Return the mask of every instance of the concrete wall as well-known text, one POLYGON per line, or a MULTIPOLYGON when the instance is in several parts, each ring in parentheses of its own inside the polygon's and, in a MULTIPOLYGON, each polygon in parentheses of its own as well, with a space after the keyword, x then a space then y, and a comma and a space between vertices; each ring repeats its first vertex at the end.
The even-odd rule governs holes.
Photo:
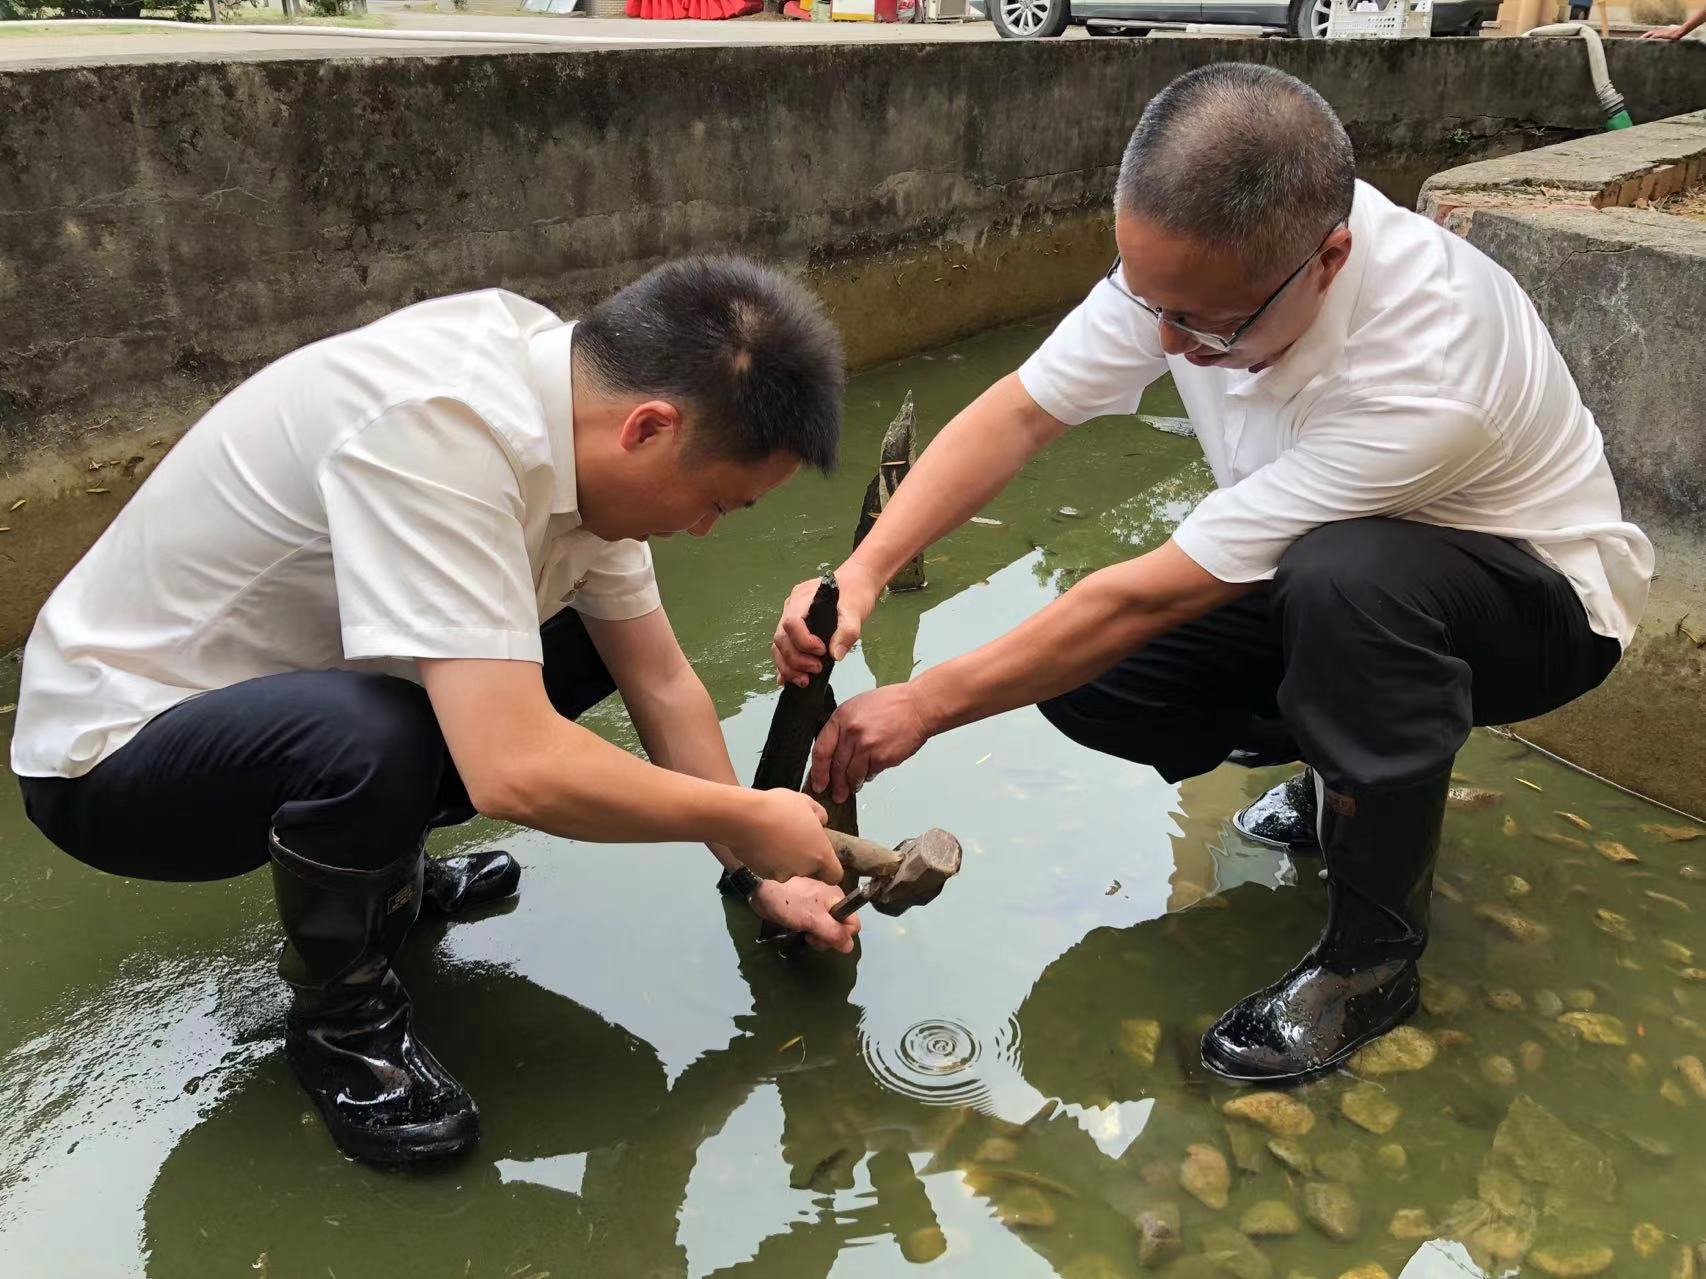
MULTIPOLYGON (((1581 49, 1554 42, 1363 42, 1106 41, 549 52, 490 55, 258 59, 23 69, 0 73, 0 527, 0 648, 21 638, 39 602, 181 429, 222 391, 277 354, 423 297, 498 283, 570 312, 663 259, 694 250, 741 248, 802 271, 835 308, 855 364, 869 364, 1070 301, 1111 256, 1105 209, 1121 147, 1145 100, 1183 69, 1231 56, 1276 64, 1317 85, 1345 117, 1367 175, 1404 200, 1442 166, 1593 128, 1598 120, 1581 49)), ((1612 72, 1638 118, 1671 113, 1706 102, 1706 61, 1691 47, 1613 46, 1612 72)))
POLYGON ((1699 735, 1706 718, 1706 412, 1702 406, 1702 370, 1706 370, 1706 326, 1700 322, 1706 291, 1706 222, 1634 206, 1706 177, 1706 111, 1441 173, 1424 188, 1421 206, 1505 266, 1530 293, 1600 426, 1626 511, 1654 537, 1659 566, 1640 631, 1619 667, 1601 689, 1548 716, 1515 727, 1524 736, 1596 772, 1694 815, 1706 817, 1706 748, 1699 735))

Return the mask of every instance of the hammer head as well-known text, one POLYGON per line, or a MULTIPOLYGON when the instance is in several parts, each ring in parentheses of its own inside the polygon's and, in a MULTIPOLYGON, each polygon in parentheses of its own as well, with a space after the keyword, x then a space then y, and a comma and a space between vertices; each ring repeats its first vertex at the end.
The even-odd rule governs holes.
POLYGON ((938 896, 947 880, 958 872, 961 866, 962 850, 960 843, 953 835, 939 828, 933 828, 897 847, 903 859, 872 897, 871 904, 879 913, 896 916, 917 905, 927 904, 938 896))

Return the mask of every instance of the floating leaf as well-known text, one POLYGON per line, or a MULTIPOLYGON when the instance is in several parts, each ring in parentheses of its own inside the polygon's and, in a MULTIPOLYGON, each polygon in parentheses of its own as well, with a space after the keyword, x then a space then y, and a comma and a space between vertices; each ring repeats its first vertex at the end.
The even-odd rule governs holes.
POLYGON ((1594 828, 1591 823, 1577 814, 1559 810, 1555 810, 1554 815, 1583 831, 1590 831, 1594 828))
POLYGON ((1625 845, 1617 841, 1611 840, 1601 840, 1594 843, 1594 848, 1602 855, 1613 862, 1624 863, 1638 863, 1641 859, 1625 845))
POLYGON ((1543 791, 1542 787, 1524 778, 1518 777, 1514 779, 1520 784, 1528 787, 1538 792, 1543 791))
POLYGON ((27 503, 28 499, 20 498, 13 502, 9 508, 9 512, 15 512, 23 508, 27 503))
POLYGON ((803 1043, 804 1035, 796 1035, 796 1036, 779 1045, 776 1051, 779 1053, 784 1052, 793 1047, 803 1043))

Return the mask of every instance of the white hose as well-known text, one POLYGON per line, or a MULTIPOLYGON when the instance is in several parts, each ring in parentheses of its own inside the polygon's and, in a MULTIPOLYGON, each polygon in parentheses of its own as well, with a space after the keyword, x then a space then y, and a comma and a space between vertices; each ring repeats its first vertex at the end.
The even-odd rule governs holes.
POLYGON ((675 36, 561 35, 522 31, 502 32, 448 29, 432 30, 343 27, 321 25, 193 23, 162 19, 29 19, 6 22, 7 29, 35 26, 54 28, 122 25, 146 28, 168 28, 204 33, 308 35, 415 42, 561 46, 580 47, 590 44, 657 44, 712 43, 708 41, 684 41, 675 36))
POLYGON ((1598 32, 1585 22, 1566 22, 1535 27, 1527 32, 1527 36, 1540 37, 1554 36, 1565 37, 1579 35, 1586 43, 1591 79, 1597 96, 1609 116, 1624 109, 1623 99, 1613 86, 1609 76, 1602 40, 1598 32))

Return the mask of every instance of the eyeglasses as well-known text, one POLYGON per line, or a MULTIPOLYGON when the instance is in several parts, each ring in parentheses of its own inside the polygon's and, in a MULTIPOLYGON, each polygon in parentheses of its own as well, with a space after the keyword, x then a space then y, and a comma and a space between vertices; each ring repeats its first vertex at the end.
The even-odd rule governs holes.
POLYGON ((1229 352, 1289 286, 1325 249, 1327 242, 1342 223, 1331 228, 1318 246, 1249 317, 1239 324, 1230 336, 1202 331, 1167 317, 1164 312, 1133 293, 1125 285, 1120 271, 1121 259, 1116 257, 1105 278, 1119 294, 1141 308, 1159 322, 1164 323, 1204 347, 1221 354, 1229 352))

